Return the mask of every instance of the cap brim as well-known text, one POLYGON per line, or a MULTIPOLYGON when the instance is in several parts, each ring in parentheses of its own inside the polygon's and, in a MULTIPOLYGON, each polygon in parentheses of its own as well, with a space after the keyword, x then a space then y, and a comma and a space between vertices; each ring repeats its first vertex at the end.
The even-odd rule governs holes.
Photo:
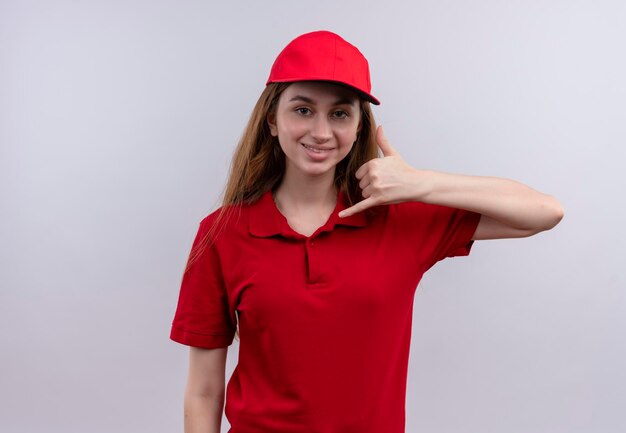
POLYGON ((364 91, 353 86, 340 81, 331 80, 327 79, 320 79, 308 78, 304 79, 298 78, 291 78, 287 79, 281 79, 267 80, 266 85, 273 83, 283 83, 298 82, 309 81, 326 82, 340 85, 355 92, 363 99, 375 105, 380 105, 380 101, 372 95, 364 91))

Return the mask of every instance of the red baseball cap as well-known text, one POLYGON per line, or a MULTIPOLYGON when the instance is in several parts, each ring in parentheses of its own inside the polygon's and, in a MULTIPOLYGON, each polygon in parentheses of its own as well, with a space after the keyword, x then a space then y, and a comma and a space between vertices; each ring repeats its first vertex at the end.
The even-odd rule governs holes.
POLYGON ((275 82, 315 81, 329 81, 345 85, 353 89, 365 99, 376 105, 380 105, 380 101, 371 94, 371 85, 368 61, 356 47, 346 41, 338 35, 329 31, 316 31, 301 35, 290 42, 280 53, 274 62, 266 85, 275 82))

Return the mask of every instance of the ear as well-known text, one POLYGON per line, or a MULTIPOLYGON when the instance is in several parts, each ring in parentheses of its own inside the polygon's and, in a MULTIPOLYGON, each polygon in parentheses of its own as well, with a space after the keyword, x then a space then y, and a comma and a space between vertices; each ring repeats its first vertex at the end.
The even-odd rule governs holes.
POLYGON ((274 112, 268 112, 266 120, 268 125, 270 129, 270 132, 273 137, 277 137, 278 133, 276 123, 276 113, 274 112))

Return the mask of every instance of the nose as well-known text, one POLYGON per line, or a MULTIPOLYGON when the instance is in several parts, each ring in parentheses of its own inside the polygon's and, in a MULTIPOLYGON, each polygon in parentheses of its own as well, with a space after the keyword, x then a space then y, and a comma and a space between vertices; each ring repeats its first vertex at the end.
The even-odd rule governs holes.
POLYGON ((328 119, 324 116, 316 116, 316 117, 311 128, 311 136, 316 142, 321 143, 328 141, 332 138, 332 131, 331 126, 328 119))

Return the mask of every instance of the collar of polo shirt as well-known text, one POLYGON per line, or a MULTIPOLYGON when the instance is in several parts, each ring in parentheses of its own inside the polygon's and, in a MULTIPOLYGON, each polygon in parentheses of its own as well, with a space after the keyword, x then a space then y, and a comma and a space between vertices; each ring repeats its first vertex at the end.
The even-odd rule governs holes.
MULTIPOLYGON (((250 234, 260 237, 269 237, 275 235, 282 235, 286 237, 298 237, 305 238, 305 235, 300 235, 290 228, 286 219, 277 208, 272 198, 271 190, 268 190, 257 202, 251 205, 249 215, 249 228, 250 234)), ((345 194, 340 190, 337 195, 337 202, 335 208, 326 223, 315 232, 332 231, 335 225, 340 225, 358 227, 363 227, 367 225, 367 215, 363 212, 357 213, 341 219, 338 215, 340 211, 348 207, 345 201, 345 194)))

